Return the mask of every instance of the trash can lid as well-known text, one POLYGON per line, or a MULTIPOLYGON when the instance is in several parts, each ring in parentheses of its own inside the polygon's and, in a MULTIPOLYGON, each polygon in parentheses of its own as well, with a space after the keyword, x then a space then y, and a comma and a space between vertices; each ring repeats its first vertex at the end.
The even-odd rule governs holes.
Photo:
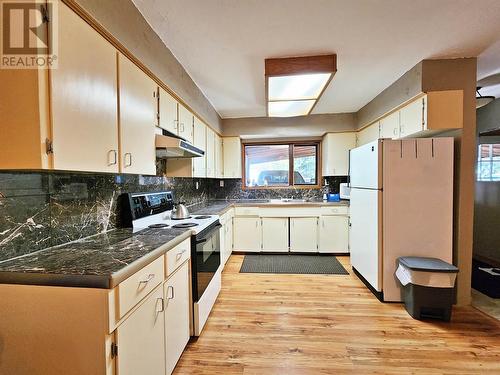
POLYGON ((459 271, 457 267, 442 260, 437 258, 423 257, 418 257, 408 256, 406 257, 399 257, 398 260, 399 263, 412 270, 430 272, 455 273, 459 271))

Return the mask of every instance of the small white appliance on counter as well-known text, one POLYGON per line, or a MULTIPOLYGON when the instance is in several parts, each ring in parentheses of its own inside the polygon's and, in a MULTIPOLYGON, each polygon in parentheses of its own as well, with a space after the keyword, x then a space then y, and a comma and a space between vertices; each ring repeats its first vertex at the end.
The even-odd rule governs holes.
POLYGON ((435 138, 405 139, 395 140, 383 139, 366 144, 350 151, 350 223, 350 250, 352 267, 379 299, 385 301, 401 301, 400 290, 395 274, 397 266, 397 258, 403 256, 414 256, 438 258, 450 263, 452 261, 453 211, 453 138, 435 138))
POLYGON ((341 200, 342 199, 350 200, 350 184, 348 183, 340 183, 339 190, 341 200))

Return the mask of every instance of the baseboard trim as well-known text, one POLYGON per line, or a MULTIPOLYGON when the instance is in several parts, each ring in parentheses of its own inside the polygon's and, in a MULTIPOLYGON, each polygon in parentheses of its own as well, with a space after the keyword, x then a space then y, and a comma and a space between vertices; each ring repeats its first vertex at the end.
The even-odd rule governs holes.
POLYGON ((232 251, 231 255, 260 255, 258 254, 267 255, 307 255, 330 256, 350 256, 350 253, 329 253, 309 252, 281 252, 283 251, 277 252, 273 252, 267 251, 263 252, 261 251, 257 252, 247 251, 232 251))
POLYGON ((381 292, 377 291, 353 266, 352 269, 354 273, 365 285, 375 296, 380 302, 384 302, 383 297, 383 291, 381 292))

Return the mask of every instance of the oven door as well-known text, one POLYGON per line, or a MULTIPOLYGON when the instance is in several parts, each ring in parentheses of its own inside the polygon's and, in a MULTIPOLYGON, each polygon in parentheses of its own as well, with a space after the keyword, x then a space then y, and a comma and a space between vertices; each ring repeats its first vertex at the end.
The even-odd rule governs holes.
POLYGON ((221 264, 220 251, 220 237, 219 230, 221 225, 218 221, 212 225, 193 237, 192 242, 192 267, 193 289, 193 302, 197 302, 201 297, 221 264))

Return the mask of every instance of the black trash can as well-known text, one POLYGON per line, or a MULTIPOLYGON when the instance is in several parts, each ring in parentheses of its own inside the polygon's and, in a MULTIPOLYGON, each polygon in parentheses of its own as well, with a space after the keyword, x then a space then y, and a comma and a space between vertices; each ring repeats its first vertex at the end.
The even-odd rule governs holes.
POLYGON ((442 260, 436 258, 416 257, 400 257, 398 260, 398 267, 396 271, 396 276, 401 284, 401 296, 407 311, 414 319, 438 319, 450 322, 452 306, 454 302, 454 287, 458 268, 442 260))

